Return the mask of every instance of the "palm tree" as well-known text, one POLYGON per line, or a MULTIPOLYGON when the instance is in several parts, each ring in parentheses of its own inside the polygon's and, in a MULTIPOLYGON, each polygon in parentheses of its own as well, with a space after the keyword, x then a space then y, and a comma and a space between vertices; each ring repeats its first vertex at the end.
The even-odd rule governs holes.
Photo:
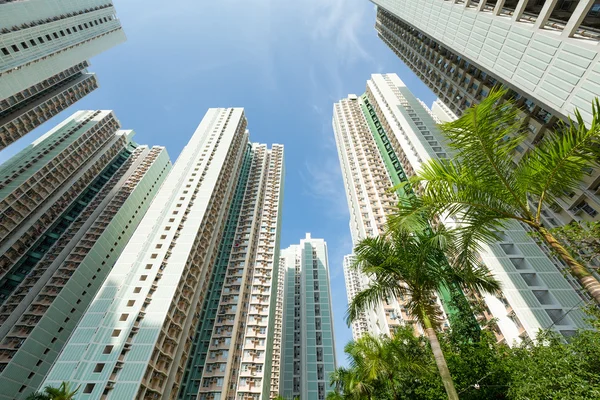
POLYGON ((357 368, 349 368, 339 367, 330 375, 330 384, 334 387, 334 391, 327 393, 327 400, 349 400, 374 399, 375 388, 372 385, 361 373, 357 368))
POLYGON ((398 384, 398 378, 409 375, 412 379, 429 372, 428 360, 423 360, 422 354, 414 349, 415 339, 410 328, 391 338, 387 336, 378 337, 366 335, 355 341, 349 342, 344 348, 349 360, 349 368, 340 367, 331 374, 330 381, 335 390, 328 395, 328 399, 362 399, 366 398, 379 399, 399 399, 401 390, 398 384), (412 339, 407 341, 407 335, 412 339))
POLYGON ((57 388, 49 386, 45 387, 43 392, 37 392, 32 394, 27 397, 27 400, 73 400, 75 396, 79 389, 79 386, 73 390, 72 385, 68 382, 62 382, 60 386, 57 388))
POLYGON ((596 98, 592 106, 592 120, 588 128, 579 112, 575 110, 575 120, 570 119, 568 124, 560 122, 556 131, 548 134, 539 145, 525 154, 516 164, 512 156, 527 135, 519 116, 520 112, 511 99, 505 100, 506 91, 497 89, 478 105, 466 111, 460 119, 440 126, 455 154, 454 159, 432 160, 424 165, 413 181, 423 189, 422 196, 405 204, 398 217, 406 220, 419 215, 424 209, 439 215, 455 217, 461 225, 461 246, 463 250, 476 248, 479 242, 492 242, 498 239, 497 232, 512 219, 526 224, 544 240, 569 267, 572 273, 599 304, 600 302, 600 283, 581 263, 577 261, 542 223, 541 216, 544 207, 553 204, 557 198, 576 190, 586 170, 593 165, 600 165, 600 125, 599 121, 600 103, 596 98))
POLYGON ((385 235, 362 240, 354 250, 356 259, 354 267, 372 279, 370 285, 355 296, 348 308, 348 322, 354 321, 361 313, 387 299, 396 298, 406 298, 406 309, 421 325, 424 329, 432 350, 436 365, 449 399, 457 400, 458 396, 435 330, 439 327, 439 312, 436 302, 436 292, 441 287, 450 287, 457 284, 467 288, 488 292, 497 292, 500 288, 498 281, 493 278, 485 266, 477 265, 473 256, 458 259, 451 254, 450 263, 446 260, 445 253, 450 253, 456 244, 456 238, 453 232, 440 224, 424 230, 423 218, 420 223, 414 225, 412 230, 400 224, 390 225, 385 235))

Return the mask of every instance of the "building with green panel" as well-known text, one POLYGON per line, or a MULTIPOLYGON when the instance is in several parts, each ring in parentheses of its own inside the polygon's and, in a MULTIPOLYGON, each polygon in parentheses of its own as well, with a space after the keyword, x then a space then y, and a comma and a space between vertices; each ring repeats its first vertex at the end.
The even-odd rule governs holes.
POLYGON ((99 87, 95 75, 87 72, 90 58, 126 40, 111 0, 29 0, 25 1, 0 1, 0 150, 9 145, 99 87))
POLYGON ((301 240, 299 245, 293 245, 281 251, 280 264, 280 273, 284 273, 283 306, 283 334, 280 379, 281 383, 280 392, 285 398, 307 400, 324 400, 332 388, 329 383, 329 377, 336 367, 333 323, 327 245, 323 239, 314 239, 308 234, 301 240))
POLYGON ((171 167, 165 148, 140 146, 130 140, 134 132, 119 130, 119 123, 110 111, 82 111, 75 114, 5 163, 0 170, 3 215, 2 247, 0 285, 0 384, 3 388, 0 399, 24 398, 38 388, 69 336, 131 236, 171 167))
POLYGON ((244 111, 240 108, 215 108, 208 111, 180 156, 142 221, 83 316, 46 378, 44 385, 58 386, 64 380, 82 387, 76 399, 241 399, 266 400, 273 395, 273 371, 280 370, 277 361, 279 347, 271 338, 278 334, 279 243, 283 192, 283 146, 275 144, 270 148, 263 144, 250 143, 244 111))
POLYGON ((195 400, 201 385, 204 368, 217 315, 228 264, 234 246, 235 236, 246 189, 253 154, 251 146, 249 145, 242 164, 235 194, 230 207, 226 225, 224 229, 223 237, 219 245, 219 251, 207 290, 206 298, 204 302, 192 348, 179 394, 180 399, 190 399, 195 400))
MULTIPOLYGON (((397 200, 404 196, 414 196, 408 180, 427 160, 453 157, 452 150, 447 146, 446 139, 437 127, 439 119, 424 103, 414 96, 396 74, 373 74, 362 96, 351 95, 335 104, 333 123, 351 217, 350 225, 354 243, 366 237, 379 235, 385 228, 386 214, 393 212, 397 200)), ((466 293, 467 297, 484 305, 480 318, 495 321, 494 329, 497 339, 510 345, 535 336, 540 329, 551 329, 566 336, 573 334, 577 329, 586 327, 583 314, 576 306, 586 301, 585 295, 577 290, 578 284, 570 275, 565 274, 546 247, 540 247, 522 225, 510 222, 497 233, 502 240, 489 245, 483 244, 479 254, 483 262, 503 285, 503 294, 497 296, 466 293)), ((369 310, 352 326, 355 339, 366 332, 373 334, 392 334, 395 326, 412 323, 416 333, 422 331, 407 312, 402 299, 389 299, 369 310)), ((343 264, 349 301, 369 283, 369 279, 350 267, 352 256, 347 256, 343 264)), ((448 304, 448 294, 442 291, 440 295, 445 311, 452 312, 448 304)), ((448 119, 453 116, 446 112, 448 119)))
MULTIPOLYGON (((600 64, 599 3, 594 0, 473 0, 455 1, 433 0, 370 0, 377 6, 376 31, 383 42, 434 92, 450 111, 460 116, 470 107, 488 96, 493 87, 501 85, 509 90, 509 96, 518 104, 526 136, 513 154, 517 161, 556 128, 560 121, 566 122, 577 107, 588 125, 592 122, 591 103, 600 92, 600 64)), ((569 191, 542 214, 543 224, 552 228, 574 221, 600 221, 600 169, 594 168, 587 171, 579 188, 569 191)))

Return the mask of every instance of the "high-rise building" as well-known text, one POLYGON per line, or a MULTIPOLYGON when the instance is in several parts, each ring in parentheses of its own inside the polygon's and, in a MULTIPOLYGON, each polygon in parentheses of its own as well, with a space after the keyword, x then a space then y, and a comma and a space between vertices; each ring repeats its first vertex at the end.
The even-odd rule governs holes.
POLYGON ((0 272, 2 279, 0 286, 0 302, 4 302, 30 271, 29 263, 24 263, 20 260, 36 242, 72 204, 106 168, 113 167, 110 171, 121 166, 131 153, 130 144, 131 131, 119 131, 119 122, 110 111, 79 111, 63 122, 2 165, 0 173, 0 272))
MULTIPOLYGON (((543 138, 546 133, 578 108, 587 122, 591 120, 591 102, 600 92, 599 16, 600 6, 593 0, 570 1, 566 0, 476 0, 455 1, 433 0, 371 0, 378 6, 376 28, 380 37, 454 113, 460 116, 465 110, 487 96, 492 87, 500 84, 509 89, 509 94, 522 109, 521 117, 528 130, 528 137, 516 150, 514 158, 518 159, 543 138)), ((558 226, 574 220, 595 221, 600 220, 600 171, 589 169, 580 188, 558 200, 556 205, 544 211, 544 222, 549 226, 558 226)))
POLYGON ((0 101, 0 149, 4 148, 22 137, 32 130, 68 107, 98 87, 95 75, 84 71, 89 64, 85 61, 37 84, 40 90, 36 92, 29 89, 26 89, 0 101))
POLYGON ((336 367, 333 322, 327 246, 323 239, 314 239, 309 233, 298 245, 293 245, 281 251, 280 268, 285 271, 283 311, 283 329, 284 335, 281 373, 280 378, 282 384, 280 391, 284 398, 324 400, 332 388, 329 382, 329 377, 336 367))
POLYGON ((212 296, 201 315, 193 348, 193 353, 188 363, 179 399, 267 399, 277 394, 281 340, 281 323, 277 305, 279 293, 279 248, 283 174, 283 147, 276 144, 270 151, 263 145, 253 145, 247 155, 238 186, 236 201, 230 209, 230 216, 227 228, 228 236, 221 241, 222 252, 213 272, 214 284, 208 289, 212 296))
POLYGON ((0 399, 24 398, 38 388, 85 310, 135 229, 171 167, 165 148, 140 146, 131 141, 132 131, 120 131, 118 122, 110 111, 82 111, 75 114, 4 164, 0 170, 0 206, 2 210, 1 270, 0 275, 0 383, 3 389, 0 393, 0 399))
POLYGON ((270 396, 271 382, 272 331, 275 317, 278 271, 278 243, 283 183, 283 147, 275 144, 270 151, 263 145, 249 143, 243 108, 209 109, 180 156, 142 221, 70 338, 43 385, 58 386, 63 380, 82 386, 77 398, 96 399, 126 399, 221 398, 245 398, 266 399, 270 396))
MULTIPOLYGON (((389 173, 389 168, 400 167, 397 157, 393 154, 384 158, 380 146, 389 146, 389 141, 382 142, 376 141, 373 135, 378 131, 372 120, 368 118, 369 114, 363 101, 357 95, 350 95, 334 105, 333 126, 350 213, 350 230, 354 246, 363 238, 379 236, 384 233, 387 215, 393 213, 398 201, 398 194, 389 190, 402 182, 395 171, 389 173)), ((388 299, 389 303, 381 304, 367 311, 352 325, 354 339, 367 332, 375 335, 390 334, 405 321, 411 321, 398 299, 388 299)), ((368 286, 370 279, 350 268, 352 256, 345 256, 344 270, 348 300, 351 301, 358 292, 368 286)))
MULTIPOLYGON (((544 245, 538 245, 523 227, 517 223, 510 223, 504 231, 499 233, 502 239, 498 243, 484 245, 480 255, 483 261, 503 286, 503 295, 498 297, 490 295, 481 296, 476 293, 467 293, 472 299, 483 298, 487 307, 482 317, 497 319, 496 333, 498 340, 512 344, 526 337, 535 338, 539 329, 551 329, 567 336, 586 326, 580 306, 585 303, 586 294, 579 291, 578 283, 569 275, 565 275, 560 265, 544 245)), ((422 163, 431 159, 448 157, 452 155, 450 150, 446 148, 445 139, 436 126, 434 115, 420 100, 415 97, 395 74, 380 75, 376 74, 368 81, 366 93, 361 97, 351 96, 346 102, 353 101, 361 112, 354 119, 364 119, 362 140, 373 143, 377 150, 371 157, 381 159, 387 169, 385 178, 388 186, 403 184, 419 169, 422 163), (394 174, 399 178, 396 182, 393 178, 394 174)), ((339 117, 340 124, 352 125, 356 131, 361 125, 339 117)))
POLYGON ((283 387, 283 380, 282 375, 283 365, 282 363, 284 355, 284 345, 283 340, 285 339, 284 334, 284 305, 285 297, 286 275, 285 269, 281 266, 281 258, 279 259, 278 268, 277 295, 275 310, 275 319, 273 333, 273 350, 272 357, 271 380, 271 399, 275 399, 281 394, 283 387))
POLYGON ((125 37, 111 0, 83 0, 79 1, 55 0, 27 0, 0 4, 0 149, 7 146, 98 87, 95 76, 86 72, 90 58, 124 41, 125 37))

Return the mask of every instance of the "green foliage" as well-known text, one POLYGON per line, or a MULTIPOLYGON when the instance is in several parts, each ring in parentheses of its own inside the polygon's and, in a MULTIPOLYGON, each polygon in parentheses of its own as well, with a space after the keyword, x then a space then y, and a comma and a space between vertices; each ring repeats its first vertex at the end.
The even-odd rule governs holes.
POLYGON ((593 331, 582 331, 569 343, 565 343, 553 334, 545 333, 540 335, 539 340, 548 343, 547 345, 524 346, 511 350, 511 356, 507 361, 507 365, 511 372, 511 384, 508 394, 510 399, 521 400, 564 399, 574 400, 595 399, 600 398, 600 335, 593 331))
POLYGON ((441 393, 441 399, 445 398, 443 387, 435 371, 436 366, 426 341, 423 337, 416 337, 411 327, 403 327, 396 332, 394 338, 366 336, 354 342, 348 343, 345 348, 350 367, 346 368, 340 367, 331 375, 331 383, 336 390, 328 395, 328 399, 395 399, 427 399, 425 392, 441 393))
MULTIPOLYGON (((458 398, 450 374, 445 363, 443 351, 436 345, 438 341, 435 329, 439 327, 441 313, 435 300, 437 291, 441 288, 455 288, 460 286, 484 292, 497 292, 500 288, 498 281, 493 278, 487 268, 479 263, 475 256, 464 251, 461 257, 453 256, 457 238, 452 230, 447 229, 441 224, 434 225, 425 214, 420 214, 409 223, 405 219, 396 223, 392 219, 384 236, 363 239, 354 249, 355 267, 372 280, 369 286, 354 297, 348 309, 348 321, 354 321, 365 311, 390 298, 403 299, 405 308, 425 330, 435 356, 436 364, 450 400, 458 398)), ((472 312, 466 301, 457 308, 463 312, 458 316, 472 322, 472 312)), ((470 326, 471 336, 469 340, 477 339, 476 327, 470 326)), ((454 300, 461 298, 455 294, 454 300)))
POLYGON ((449 264, 445 256, 456 248, 457 237, 452 230, 447 229, 442 225, 438 225, 431 229, 422 230, 422 221, 412 226, 389 224, 386 234, 380 237, 363 239, 354 249, 356 259, 354 267, 358 269, 364 274, 372 278, 372 282, 367 288, 356 295, 348 309, 348 321, 353 321, 365 310, 378 304, 387 298, 396 298, 405 299, 408 312, 412 315, 425 327, 425 318, 438 323, 439 311, 434 300, 437 291, 441 286, 450 287, 457 284, 484 292, 497 292, 500 288, 498 281, 493 278, 487 268, 479 263, 474 255, 461 259, 456 258, 449 264))
MULTIPOLYGON (((487 330, 483 330, 478 341, 469 341, 460 334, 462 327, 453 326, 451 330, 439 336, 448 365, 461 400, 499 399, 506 400, 535 400, 558 399, 580 400, 600 398, 600 333, 596 330, 581 331, 567 342, 553 333, 541 331, 535 343, 529 341, 513 348, 497 343, 493 334, 487 330)), ((385 347, 395 343, 401 344, 396 351, 406 353, 395 355, 404 362, 375 369, 375 374, 364 365, 380 364, 372 361, 366 362, 356 359, 367 355, 353 351, 355 344, 346 346, 351 367, 338 369, 331 377, 337 391, 329 395, 328 399, 440 400, 446 397, 440 377, 435 371, 435 364, 426 340, 422 337, 414 337, 412 329, 404 328, 398 331, 394 339, 379 338, 367 340, 379 340, 381 347, 378 351, 386 353, 385 347), (356 387, 366 387, 371 390, 363 394, 356 387), (411 368, 405 368, 405 360, 410 360, 411 368)), ((593 320, 594 327, 599 328, 598 320, 593 320)))

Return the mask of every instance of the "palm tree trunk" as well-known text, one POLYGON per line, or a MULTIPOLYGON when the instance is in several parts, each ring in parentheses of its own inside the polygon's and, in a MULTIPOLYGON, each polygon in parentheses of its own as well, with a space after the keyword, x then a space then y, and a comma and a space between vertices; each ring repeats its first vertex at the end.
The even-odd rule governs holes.
POLYGON ((423 315, 423 322, 427 336, 431 346, 435 361, 449 400, 459 400, 455 387, 442 350, 435 330, 429 318, 425 315, 423 315))
POLYGON ((569 267, 572 273, 591 296, 595 299, 596 303, 600 304, 600 282, 580 263, 569 253, 548 230, 540 226, 535 227, 552 249, 556 251, 560 257, 569 267))

